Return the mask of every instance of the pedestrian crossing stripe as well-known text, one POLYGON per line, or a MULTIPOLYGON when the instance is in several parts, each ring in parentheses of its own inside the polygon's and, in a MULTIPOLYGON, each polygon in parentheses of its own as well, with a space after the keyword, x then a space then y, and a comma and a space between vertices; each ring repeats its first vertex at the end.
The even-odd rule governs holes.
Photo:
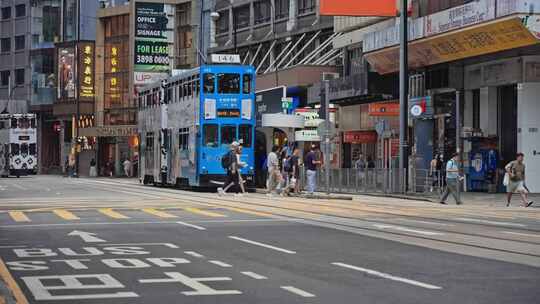
POLYGON ((55 213, 55 214, 63 219, 68 220, 80 220, 80 218, 71 212, 63 209, 57 209, 52 212, 55 213))
POLYGON ((226 217, 226 215, 214 212, 198 209, 199 208, 187 207, 189 208, 184 208, 184 210, 195 214, 207 216, 212 217, 226 217))
POLYGON ((236 212, 241 213, 258 216, 265 217, 271 217, 275 216, 273 214, 256 211, 248 210, 242 208, 230 207, 226 207, 228 210, 236 212))
POLYGON ((115 211, 111 208, 102 208, 97 210, 99 211, 99 212, 109 217, 116 219, 129 219, 130 217, 124 215, 116 211, 115 211))
POLYGON ((152 208, 145 208, 140 210, 142 211, 149 214, 163 218, 177 218, 177 216, 169 213, 152 208))
POLYGON ((30 222, 30 220, 26 215, 24 212, 20 211, 13 211, 9 212, 9 214, 12 219, 17 222, 30 222))

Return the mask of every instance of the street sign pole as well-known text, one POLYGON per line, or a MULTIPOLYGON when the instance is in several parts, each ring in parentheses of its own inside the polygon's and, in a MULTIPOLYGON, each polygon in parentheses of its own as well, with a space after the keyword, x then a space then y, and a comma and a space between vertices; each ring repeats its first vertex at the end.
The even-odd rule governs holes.
POLYGON ((408 0, 401 0, 400 25, 400 101, 400 131, 399 135, 400 139, 399 160, 399 167, 402 185, 401 191, 406 193, 407 189, 408 149, 408 33, 407 12, 408 0))
POLYGON ((330 193, 330 134, 331 130, 330 125, 330 119, 329 111, 330 113, 329 96, 329 81, 325 79, 324 83, 325 97, 325 122, 327 126, 325 129, 323 141, 324 143, 324 160, 325 176, 326 192, 328 196, 330 193))

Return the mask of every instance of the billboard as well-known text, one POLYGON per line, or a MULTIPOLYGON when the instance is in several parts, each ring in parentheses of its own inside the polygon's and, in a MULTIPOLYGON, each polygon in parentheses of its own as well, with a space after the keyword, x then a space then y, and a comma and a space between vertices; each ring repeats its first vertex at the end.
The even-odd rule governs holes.
POLYGON ((396 0, 324 0, 320 0, 320 15, 341 16, 384 16, 395 17, 397 14, 396 0))
POLYGON ((63 47, 58 49, 58 78, 57 95, 58 99, 74 99, 75 97, 76 76, 75 73, 75 47, 63 47))
POLYGON ((134 85, 145 85, 167 77, 170 70, 170 60, 174 23, 173 11, 171 5, 160 3, 136 2, 135 9, 135 21, 136 27, 135 32, 134 73, 134 85))

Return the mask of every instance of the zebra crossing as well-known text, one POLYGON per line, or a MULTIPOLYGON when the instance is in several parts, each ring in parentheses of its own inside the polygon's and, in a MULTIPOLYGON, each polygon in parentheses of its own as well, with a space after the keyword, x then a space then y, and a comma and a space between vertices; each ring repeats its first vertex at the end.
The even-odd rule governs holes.
POLYGON ((138 208, 86 208, 38 210, 9 210, 0 212, 0 225, 10 224, 44 222, 54 222, 58 221, 67 222, 79 222, 109 220, 120 221, 139 220, 143 219, 170 220, 189 217, 194 218, 236 218, 239 216, 250 218, 257 218, 271 216, 269 214, 261 213, 255 213, 250 211, 237 208, 206 209, 193 207, 170 207, 166 208, 152 207, 142 207, 138 208))

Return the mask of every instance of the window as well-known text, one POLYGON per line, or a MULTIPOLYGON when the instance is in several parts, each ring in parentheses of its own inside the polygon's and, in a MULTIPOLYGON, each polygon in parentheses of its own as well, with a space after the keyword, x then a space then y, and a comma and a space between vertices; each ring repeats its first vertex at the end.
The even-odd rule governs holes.
POLYGON ((20 4, 15 6, 15 17, 24 17, 26 14, 26 8, 25 4, 20 4))
POLYGON ((204 93, 208 93, 210 94, 215 92, 215 76, 214 74, 210 74, 206 73, 208 74, 204 74, 204 85, 203 83, 204 89, 204 93))
POLYGON ((221 127, 221 145, 229 145, 236 140, 236 126, 232 125, 224 125, 222 126, 221 127))
POLYGON ((30 120, 27 118, 20 118, 18 122, 18 125, 20 129, 28 129, 30 126, 30 120))
POLYGON ((12 118, 11 121, 11 128, 14 129, 18 127, 17 123, 17 119, 16 118, 12 118))
POLYGON ((255 24, 259 24, 269 22, 270 20, 271 12, 270 1, 268 0, 261 0, 259 1, 254 3, 255 23, 255 24))
POLYGON ((25 35, 18 35, 20 36, 15 36, 15 50, 23 50, 25 47, 25 35))
POLYGON ((189 146, 189 128, 183 128, 179 129, 179 150, 184 151, 184 150, 188 150, 189 146))
POLYGON ((35 155, 37 154, 37 150, 36 145, 37 144, 33 143, 29 145, 29 149, 30 155, 36 156, 35 155))
POLYGON ((11 7, 7 6, 9 7, 2 7, 1 10, 1 15, 0 13, 1 20, 11 19, 11 7))
POLYGON ((3 53, 10 52, 11 50, 11 38, 7 37, 9 38, 1 38, 0 41, 0 52, 3 53))
POLYGON ((35 118, 32 118, 30 121, 30 126, 31 128, 35 128, 37 127, 37 123, 35 118))
POLYGON ((146 151, 153 151, 154 147, 154 134, 152 132, 148 132, 146 136, 146 151))
POLYGON ((289 12, 289 0, 275 0, 275 18, 278 19, 288 18, 289 12))
POLYGON ((20 149, 19 144, 13 143, 10 145, 10 149, 11 155, 19 155, 20 151, 20 149))
POLYGON ((217 34, 221 34, 226 33, 229 31, 229 12, 228 10, 224 10, 218 12, 220 16, 219 17, 216 24, 217 28, 217 34))
POLYGON ((249 5, 245 5, 233 9, 233 14, 234 18, 233 22, 235 23, 234 28, 239 29, 249 27, 250 21, 250 7, 249 5))
POLYGON ((8 70, 4 70, 6 71, 0 71, 0 86, 7 86, 9 85, 9 81, 10 71, 8 70))
POLYGON ((214 124, 205 124, 203 130, 204 146, 209 147, 215 148, 218 147, 219 138, 218 137, 218 125, 214 124))
POLYGON ((218 93, 223 94, 238 94, 240 90, 240 75, 238 74, 229 73, 225 74, 221 73, 222 74, 218 74, 218 93))
POLYGON ((252 144, 252 126, 250 125, 240 125, 239 128, 239 140, 243 147, 249 148, 252 144))
POLYGON ((25 69, 16 69, 15 72, 15 84, 18 85, 24 85, 25 83, 25 69))
POLYGON ((21 145, 21 154, 24 155, 28 155, 29 149, 28 144, 24 143, 22 144, 21 145))
POLYGON ((313 12, 315 8, 315 0, 298 0, 298 14, 304 14, 313 12))
POLYGON ((252 89, 252 75, 250 74, 244 74, 243 77, 243 87, 242 92, 245 94, 250 94, 252 89))

